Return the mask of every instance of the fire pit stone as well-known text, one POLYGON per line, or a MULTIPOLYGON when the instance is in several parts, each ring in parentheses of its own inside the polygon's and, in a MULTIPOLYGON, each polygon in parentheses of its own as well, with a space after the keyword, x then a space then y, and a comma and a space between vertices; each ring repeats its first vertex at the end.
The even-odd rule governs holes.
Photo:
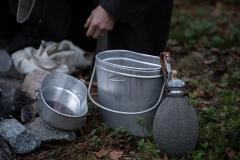
POLYGON ((63 141, 72 141, 76 139, 76 135, 74 131, 65 131, 57 129, 54 128, 45 123, 40 117, 38 117, 34 119, 34 121, 25 125, 27 129, 37 137, 43 142, 63 141))
POLYGON ((0 133, 3 138, 8 142, 16 153, 21 154, 29 153, 39 147, 41 143, 42 142, 31 133, 20 123, 15 119, 6 119, 0 122, 0 133))
POLYGON ((14 79, 10 79, 5 77, 1 77, 0 75, 0 109, 0 117, 6 117, 11 114, 17 110, 18 110, 17 106, 15 105, 16 99, 17 90, 21 83, 21 81, 14 79))
POLYGON ((11 151, 11 150, 8 145, 5 141, 1 135, 0 138, 0 160, 7 160, 11 159, 11 158, 13 155, 11 151))
POLYGON ((30 97, 34 99, 35 97, 35 91, 39 89, 41 86, 41 84, 43 80, 50 72, 45 71, 41 70, 34 70, 34 71, 26 75, 26 76, 22 84, 21 83, 21 88, 23 91, 28 93, 30 97))

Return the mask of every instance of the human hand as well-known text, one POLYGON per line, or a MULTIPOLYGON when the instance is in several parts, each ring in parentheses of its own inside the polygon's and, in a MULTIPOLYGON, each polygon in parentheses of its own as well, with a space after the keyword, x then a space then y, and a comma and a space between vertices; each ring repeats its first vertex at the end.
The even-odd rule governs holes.
POLYGON ((112 30, 115 24, 115 22, 114 18, 110 15, 109 14, 103 7, 99 5, 99 6, 94 9, 91 14, 88 18, 84 26, 86 28, 88 28, 86 35, 88 37, 99 38, 99 36, 103 36, 106 32, 112 30))

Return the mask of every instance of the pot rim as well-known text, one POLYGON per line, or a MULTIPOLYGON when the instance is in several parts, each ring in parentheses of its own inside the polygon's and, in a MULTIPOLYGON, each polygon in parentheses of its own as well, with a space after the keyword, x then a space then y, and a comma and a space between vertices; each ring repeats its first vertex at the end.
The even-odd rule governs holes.
MULTIPOLYGON (((85 116, 86 116, 86 115, 88 112, 88 108, 86 105, 85 109, 86 107, 86 112, 80 116, 74 116, 65 114, 58 111, 54 109, 48 105, 43 97, 42 92, 42 90, 39 91, 40 96, 39 99, 40 97, 46 107, 48 108, 55 113, 56 113, 62 116, 69 118, 81 118, 85 116)), ((83 102, 83 104, 85 103, 87 102, 83 102)), ((40 107, 39 105, 38 107, 40 107)), ((42 105, 41 107, 43 107, 42 105)))
POLYGON ((160 71, 161 69, 161 65, 158 66, 160 67, 148 68, 136 68, 132 67, 124 66, 117 64, 112 63, 105 61, 102 59, 100 57, 105 54, 116 54, 116 52, 124 52, 129 54, 133 54, 133 55, 145 57, 152 58, 156 58, 158 59, 159 57, 151 55, 143 54, 136 52, 127 50, 119 49, 115 49, 111 50, 103 51, 97 54, 96 57, 96 61, 98 61, 103 64, 109 67, 114 67, 126 70, 137 71, 141 72, 145 72, 160 71))

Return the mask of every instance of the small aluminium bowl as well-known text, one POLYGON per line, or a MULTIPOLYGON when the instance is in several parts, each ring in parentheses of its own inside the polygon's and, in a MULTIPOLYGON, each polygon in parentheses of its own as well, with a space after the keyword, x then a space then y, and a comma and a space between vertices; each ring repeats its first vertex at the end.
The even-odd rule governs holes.
POLYGON ((60 129, 64 130, 68 130, 79 129, 85 122, 86 116, 88 111, 87 98, 87 88, 83 82, 69 75, 62 73, 55 72, 47 76, 43 81, 39 90, 37 103, 38 108, 38 112, 40 116, 45 122, 54 127, 60 129))

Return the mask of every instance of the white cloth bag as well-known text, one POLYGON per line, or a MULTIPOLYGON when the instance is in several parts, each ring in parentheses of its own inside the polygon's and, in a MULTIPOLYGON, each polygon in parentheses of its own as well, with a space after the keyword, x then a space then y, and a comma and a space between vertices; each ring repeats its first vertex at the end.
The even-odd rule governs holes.
POLYGON ((93 56, 88 56, 88 59, 85 55, 85 51, 76 46, 71 42, 66 40, 63 41, 59 43, 53 42, 44 42, 42 43, 46 45, 42 45, 37 49, 30 47, 28 47, 22 50, 15 52, 12 56, 13 63, 17 71, 23 74, 27 74, 37 69, 42 70, 44 70, 52 72, 57 71, 57 72, 70 73, 74 71, 76 67, 84 69, 90 66, 92 61, 93 56))

